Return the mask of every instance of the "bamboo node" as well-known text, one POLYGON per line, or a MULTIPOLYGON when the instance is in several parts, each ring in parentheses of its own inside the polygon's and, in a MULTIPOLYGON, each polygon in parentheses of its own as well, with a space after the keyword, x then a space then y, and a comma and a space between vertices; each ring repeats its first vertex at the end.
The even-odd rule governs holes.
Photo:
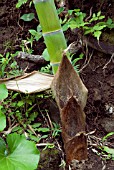
POLYGON ((51 66, 59 66, 60 64, 60 62, 55 62, 57 63, 50 63, 51 66))
POLYGON ((60 32, 63 32, 62 29, 57 30, 44 33, 43 34, 44 37, 52 35, 57 34, 60 32))

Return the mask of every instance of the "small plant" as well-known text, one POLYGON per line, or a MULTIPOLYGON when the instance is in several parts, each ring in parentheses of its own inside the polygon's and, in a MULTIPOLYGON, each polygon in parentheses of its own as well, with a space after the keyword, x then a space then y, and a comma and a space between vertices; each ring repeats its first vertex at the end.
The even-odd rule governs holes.
POLYGON ((25 21, 31 21, 35 18, 34 13, 27 13, 29 14, 25 14, 20 17, 20 19, 24 20, 25 21))
POLYGON ((9 63, 11 59, 10 54, 8 51, 4 57, 1 53, 0 56, 0 77, 3 78, 5 74, 5 70, 9 63))
MULTIPOLYGON (((27 0, 18 0, 17 5, 16 3, 16 8, 20 8, 22 5, 27 3, 29 1, 27 0)), ((32 0, 31 0, 29 4, 30 7, 32 3, 32 0)))
POLYGON ((54 138, 58 136, 60 135, 58 134, 60 134, 62 130, 60 128, 59 124, 58 124, 54 122, 53 123, 53 128, 51 129, 52 131, 52 137, 54 137, 54 138))
POLYGON ((41 26, 39 24, 37 27, 37 30, 31 29, 29 31, 31 35, 32 35, 34 40, 38 41, 42 36, 41 30, 41 26))
POLYGON ((78 58, 73 59, 73 55, 71 55, 71 63, 75 70, 79 73, 79 65, 77 63, 78 61, 83 59, 84 54, 82 53, 81 53, 78 58))
POLYGON ((41 72, 49 74, 53 74, 52 71, 52 66, 49 64, 41 68, 40 72, 41 72))
POLYGON ((110 160, 108 159, 114 160, 114 151, 113 144, 108 140, 111 139, 112 135, 114 135, 114 132, 111 132, 109 133, 101 139, 99 138, 97 138, 97 151, 96 148, 91 150, 98 155, 104 160, 110 160), (99 140, 99 145, 98 143, 99 140))
POLYGON ((14 53, 16 54, 10 54, 8 51, 5 56, 1 54, 0 55, 0 78, 10 77, 13 76, 17 76, 22 74, 22 70, 19 70, 19 65, 18 67, 17 63, 14 58, 17 54, 19 52, 14 53))
POLYGON ((25 137, 22 135, 20 135, 15 133, 13 134, 9 134, 6 138, 7 144, 1 137, 0 140, 0 169, 3 170, 11 170, 15 169, 20 170, 18 169, 27 170, 35 170, 37 168, 40 156, 40 154, 34 143, 30 141, 27 141, 25 137))
POLYGON ((22 42, 20 46, 23 52, 28 52, 26 53, 32 54, 33 52, 33 43, 34 41, 38 41, 42 36, 40 24, 39 26, 38 24, 37 29, 38 30, 30 29, 29 32, 31 34, 30 38, 28 37, 27 36, 27 40, 22 40, 22 42))
MULTIPOLYGON (((3 131, 6 126, 6 116, 3 111, 3 107, 4 106, 0 105, 0 132, 3 131)), ((8 91, 5 84, 0 84, 0 102, 1 102, 6 98, 8 97, 8 91)))
POLYGON ((92 17, 88 20, 86 22, 86 14, 81 12, 80 9, 73 9, 75 10, 70 10, 69 9, 68 14, 65 18, 63 22, 63 30, 67 30, 69 28, 73 29, 78 28, 82 28, 84 31, 85 36, 86 34, 90 34, 90 33, 99 40, 100 37, 102 33, 102 30, 105 28, 114 28, 114 23, 110 17, 107 21, 103 21, 104 18, 105 20, 105 16, 103 15, 101 15, 101 11, 100 10, 97 14, 93 13, 92 17), (69 17, 71 19, 66 19, 69 17))
POLYGON ((114 160, 114 148, 112 148, 108 146, 106 146, 108 142, 109 136, 110 138, 113 134, 114 136, 114 132, 111 132, 109 133, 105 136, 104 136, 102 140, 103 144, 103 145, 98 148, 102 151, 101 154, 104 160, 105 159, 110 159, 114 160))
MULTIPOLYGON (((24 136, 25 135, 20 135, 16 133, 11 134, 6 133, 8 134, 6 137, 6 143, 3 138, 0 137, 0 169, 3 170, 23 169, 24 170, 34 170, 37 168, 40 156, 40 154, 37 148, 36 147, 34 142, 28 141, 26 139, 24 136), (31 163, 31 159, 33 160, 31 163)), ((8 90, 7 90, 5 85, 4 84, 0 84, 0 98, 1 102, 0 111, 0 131, 2 132, 6 126, 6 117, 4 113, 5 109, 6 110, 2 105, 3 102, 2 102, 8 95, 8 90)), ((5 138, 5 134, 4 132, 4 136, 5 138)), ((20 103, 19 105, 21 105, 20 103)), ((8 132, 10 133, 10 131, 8 132)))
POLYGON ((22 50, 22 52, 26 52, 30 54, 34 53, 33 52, 32 45, 33 47, 33 37, 32 35, 29 39, 27 36, 27 40, 22 40, 21 44, 20 45, 20 46, 22 50), (30 47, 27 46, 30 44, 30 47))

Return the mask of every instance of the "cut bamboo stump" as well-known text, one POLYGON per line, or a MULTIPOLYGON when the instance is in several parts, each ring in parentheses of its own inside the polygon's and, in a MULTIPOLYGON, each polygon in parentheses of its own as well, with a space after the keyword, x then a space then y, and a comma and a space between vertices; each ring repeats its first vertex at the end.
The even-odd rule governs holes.
POLYGON ((69 165, 74 159, 77 160, 83 160, 87 159, 87 142, 85 132, 85 125, 86 127, 85 118, 85 114, 83 110, 86 104, 88 91, 81 80, 79 76, 74 69, 69 61, 66 56, 63 56, 63 58, 60 65, 58 70, 52 82, 51 87, 60 111, 60 114, 62 126, 62 135, 64 144, 64 148, 66 153, 66 160, 69 165))

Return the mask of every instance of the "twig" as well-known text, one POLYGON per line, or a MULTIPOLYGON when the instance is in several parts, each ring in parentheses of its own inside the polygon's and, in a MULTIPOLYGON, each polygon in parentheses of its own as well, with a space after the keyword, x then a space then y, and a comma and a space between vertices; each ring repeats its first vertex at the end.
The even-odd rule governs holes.
POLYGON ((108 62, 107 62, 103 68, 103 70, 107 68, 108 64, 112 61, 110 60, 113 60, 114 54, 114 52, 111 56, 111 57, 108 62))
POLYGON ((93 54, 93 50, 92 53, 90 55, 88 61, 86 57, 86 59, 87 63, 84 65, 82 67, 79 71, 79 72, 83 72, 81 71, 86 68, 90 62, 91 58, 93 54))
POLYGON ((93 7, 91 7, 90 10, 90 14, 85 20, 86 22, 90 19, 92 15, 92 11, 93 7))
POLYGON ((51 129, 53 129, 53 125, 49 115, 47 111, 46 111, 49 123, 51 127, 51 129))
POLYGON ((31 129, 29 130, 33 132, 35 136, 37 136, 36 132, 34 130, 31 126, 31 125, 28 124, 28 128, 31 129))
POLYGON ((53 145, 53 143, 38 143, 40 144, 36 144, 36 146, 40 147, 41 146, 53 145))
POLYGON ((11 133, 13 129, 19 125, 19 123, 17 123, 17 124, 13 126, 11 124, 11 128, 10 126, 7 131, 3 131, 0 133, 4 133, 2 134, 7 135, 11 133))

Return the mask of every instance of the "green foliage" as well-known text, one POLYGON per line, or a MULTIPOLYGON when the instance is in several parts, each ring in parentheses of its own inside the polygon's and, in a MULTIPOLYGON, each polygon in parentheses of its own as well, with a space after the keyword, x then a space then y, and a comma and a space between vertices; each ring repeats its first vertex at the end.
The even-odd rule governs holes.
POLYGON ((33 44, 33 42, 34 40, 32 35, 29 39, 27 36, 27 40, 22 40, 21 44, 20 45, 20 46, 22 50, 22 52, 26 52, 30 54, 34 53, 33 52, 33 48, 32 50, 33 44), (28 46, 30 43, 30 49, 28 46))
POLYGON ((16 8, 20 8, 23 4, 27 3, 28 0, 18 0, 18 3, 16 4, 16 8))
POLYGON ((62 13, 64 11, 64 7, 61 7, 57 9, 57 11, 58 15, 62 13))
POLYGON ((51 149, 55 147, 56 146, 52 143, 47 143, 44 149, 42 150, 51 149))
POLYGON ((28 36, 26 40, 22 40, 22 42, 20 46, 23 52, 28 52, 26 53, 32 54, 33 52, 33 43, 34 41, 38 41, 42 36, 41 27, 40 25, 37 26, 37 30, 31 29, 29 31, 30 35, 31 33, 30 39, 28 36))
POLYGON ((8 91, 5 84, 0 84, 0 101, 1 101, 8 97, 8 91))
POLYGON ((47 61, 50 61, 50 57, 48 52, 47 49, 48 48, 44 49, 44 50, 42 54, 43 58, 47 61))
MULTIPOLYGON (((50 97, 50 93, 46 94, 40 93, 42 94, 31 95, 9 92, 9 94, 8 98, 1 103, 0 110, 0 116, 2 123, 0 123, 0 129, 4 135, 7 143, 6 144, 2 138, 0 138, 0 164, 1 170, 9 169, 13 170, 14 168, 19 170, 24 169, 22 170, 27 170, 31 169, 36 170, 39 159, 39 152, 35 146, 34 142, 40 142, 42 140, 47 140, 46 144, 44 144, 44 149, 54 148, 55 145, 52 143, 48 143, 48 138, 52 137, 54 138, 58 136, 61 131, 59 125, 55 123, 53 123, 53 128, 49 127, 45 125, 42 125, 42 121, 38 121, 38 117, 39 113, 38 114, 38 107, 39 103, 46 99, 50 97), (6 117, 10 120, 11 128, 7 123, 7 128, 6 125, 6 117), (32 141, 34 141, 33 142, 27 141, 24 136, 28 139, 32 141), (31 163, 30 159, 34 161, 31 163), (37 113, 36 110, 36 105, 37 107, 37 113), (6 134, 9 136, 5 136, 6 134), (12 134, 8 134, 11 133, 12 131, 12 134), (26 161, 25 159, 26 156, 26 161)), ((43 109, 43 113, 47 114, 48 110, 43 109)), ((39 110, 41 113, 42 111, 39 108, 39 110)))
MULTIPOLYGON (((20 8, 20 7, 28 2, 28 0, 18 0, 18 3, 16 4, 16 8, 20 8)), ((34 1, 30 0, 29 5, 30 8, 31 6, 33 2, 34 1)))
POLYGON ((47 73, 48 74, 52 74, 52 66, 49 64, 41 68, 40 72, 47 73))
MULTIPOLYGON (((36 112, 36 103, 38 106, 39 102, 36 100, 45 100, 45 99, 50 97, 50 94, 46 95, 47 94, 29 95, 25 95, 23 96, 19 93, 9 93, 9 97, 2 103, 2 107, 1 109, 3 114, 4 114, 10 118, 14 123, 15 120, 18 124, 19 125, 13 128, 12 127, 12 132, 16 132, 22 134, 24 129, 27 133, 28 138, 36 142, 39 142, 40 140, 48 137, 50 133, 55 131, 56 133, 57 134, 59 134, 59 130, 58 129, 58 133, 56 132, 58 126, 54 126, 52 130, 50 127, 43 127, 41 123, 39 122, 36 123, 35 119, 36 120, 39 114, 37 110, 36 112)), ((45 110, 42 111, 45 112, 47 115, 47 111, 45 110)), ((54 135, 52 135, 55 137, 58 135, 54 135)), ((9 133, 7 130, 6 133, 9 133)))
POLYGON ((98 148, 102 151, 101 154, 104 160, 105 159, 110 159, 114 160, 114 148, 112 148, 108 146, 106 146, 108 142, 109 136, 110 138, 113 134, 114 136, 114 132, 111 132, 109 133, 105 136, 104 136, 102 140, 103 144, 98 148))
POLYGON ((34 143, 30 141, 27 141, 24 136, 19 135, 15 133, 13 134, 9 134, 6 139, 7 141, 7 145, 0 137, 0 169, 3 170, 14 170, 12 169, 21 170, 35 170, 37 168, 40 156, 39 152, 34 143))
MULTIPOLYGON (((75 70, 75 71, 79 72, 79 65, 76 63, 80 60, 83 59, 84 54, 82 53, 78 56, 80 57, 74 58, 73 59, 74 54, 71 54, 71 56, 69 58, 73 67, 75 70)), ((48 64, 44 67, 42 67, 40 71, 44 73, 52 74, 52 69, 50 64, 48 64)), ((49 61, 49 55, 47 49, 45 49, 42 55, 46 61, 49 61)))
POLYGON ((9 63, 11 59, 9 51, 8 53, 7 51, 6 56, 2 56, 4 55, 0 54, 0 65, 1 66, 0 69, 0 77, 2 77, 3 78, 5 73, 5 69, 9 63))
POLYGON ((114 28, 114 22, 109 18, 106 22, 102 20, 105 19, 105 16, 101 15, 101 11, 100 10, 97 14, 93 13, 92 17, 88 20, 87 21, 86 14, 81 12, 80 9, 73 9, 75 10, 70 10, 68 11, 68 15, 66 16, 64 21, 63 22, 63 30, 65 30, 65 31, 69 28, 73 29, 78 28, 82 28, 84 31, 85 36, 86 34, 90 34, 90 33, 99 40, 100 37, 102 33, 102 30, 105 28, 114 28), (70 19, 67 19, 69 15, 70 19))
POLYGON ((35 18, 34 13, 27 13, 29 14, 25 14, 20 17, 20 19, 24 20, 25 21, 30 21, 34 19, 35 18))
POLYGON ((102 154, 106 155, 107 153, 107 155, 106 159, 110 159, 114 160, 114 148, 111 148, 107 146, 104 146, 100 149, 102 149, 102 154))
POLYGON ((12 54, 8 52, 7 51, 6 55, 4 55, 0 54, 0 78, 10 77, 15 76, 21 75, 22 74, 22 70, 19 70, 19 65, 18 67, 17 63, 14 58, 15 58, 16 55, 17 57, 18 52, 17 52, 13 54, 12 54))
POLYGON ((6 126, 6 117, 4 113, 2 111, 2 106, 0 106, 0 132, 3 131, 6 126))
POLYGON ((108 138, 109 137, 113 135, 114 135, 114 132, 111 132, 109 133, 105 136, 103 137, 102 141, 106 141, 108 138))
POLYGON ((52 131, 52 137, 54 137, 54 138, 58 136, 60 136, 58 135, 62 132, 61 131, 59 124, 58 124, 54 122, 53 123, 53 128, 51 129, 52 131))
POLYGON ((73 59, 73 54, 71 57, 71 63, 74 68, 78 73, 79 71, 79 65, 77 63, 78 61, 83 59, 84 55, 82 52, 79 56, 79 57, 73 59))
POLYGON ((33 40, 34 38, 37 42, 42 36, 41 30, 41 26, 39 24, 37 27, 37 31, 33 29, 31 29, 29 30, 30 34, 33 36, 33 40))
MULTIPOLYGON (((0 106, 0 131, 3 131, 6 126, 6 117, 2 109, 3 109, 3 106, 0 106)), ((8 97, 8 91, 5 84, 0 84, 0 101, 1 101, 8 97)))

